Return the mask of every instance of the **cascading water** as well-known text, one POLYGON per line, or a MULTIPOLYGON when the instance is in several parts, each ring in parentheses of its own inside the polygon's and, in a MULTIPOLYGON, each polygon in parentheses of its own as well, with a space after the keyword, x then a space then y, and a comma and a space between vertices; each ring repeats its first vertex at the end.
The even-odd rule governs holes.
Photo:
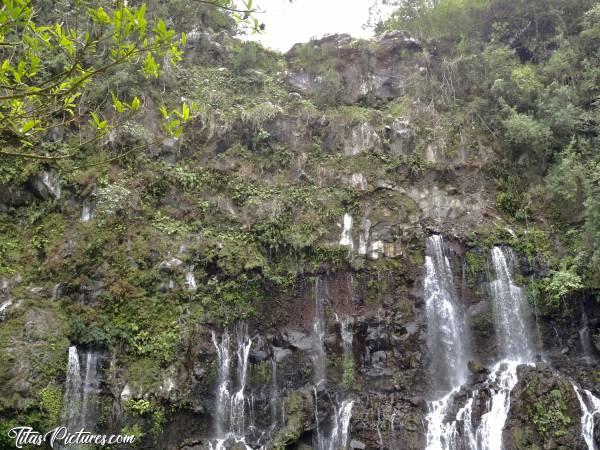
POLYGON ((359 240, 358 255, 365 255, 367 254, 370 236, 370 230, 371 224, 369 220, 365 219, 363 222, 362 230, 359 236, 359 240))
POLYGON ((343 218, 343 228, 339 243, 341 245, 349 247, 352 250, 354 247, 354 245, 351 232, 353 224, 353 220, 352 216, 346 213, 343 218))
POLYGON ((85 375, 83 380, 82 393, 82 419, 85 427, 93 428, 95 424, 95 420, 97 412, 97 397, 100 391, 100 379, 98 371, 98 367, 99 353, 92 351, 87 351, 85 358, 85 375))
POLYGON ((459 386, 466 380, 468 355, 467 357, 468 339, 463 327, 464 315, 460 307, 453 282, 451 266, 445 250, 445 246, 442 237, 437 234, 427 239, 426 247, 424 293, 425 297, 428 326, 428 344, 432 354, 432 374, 438 387, 444 390, 452 389, 459 386))
POLYGON ((428 345, 432 355, 432 373, 435 385, 443 392, 449 392, 438 400, 429 403, 429 413, 426 418, 428 424, 427 435, 427 450, 435 450, 447 448, 443 445, 448 439, 449 431, 444 423, 450 401, 454 393, 466 379, 468 339, 462 325, 464 321, 464 316, 460 308, 453 282, 451 266, 445 251, 445 247, 442 237, 434 234, 427 239, 426 247, 424 293, 425 298, 428 327, 428 345))
MULTIPOLYGON (((427 441, 427 450, 502 450, 502 432, 510 407, 510 393, 518 380, 517 367, 522 364, 530 364, 534 356, 528 325, 530 314, 522 289, 513 282, 514 258, 511 250, 494 247, 490 253, 491 269, 493 279, 490 283, 490 291, 493 302, 495 329, 497 333, 500 355, 504 358, 491 369, 490 374, 483 386, 492 393, 478 427, 474 428, 472 423, 473 405, 479 391, 474 392, 463 407, 459 409, 454 420, 449 422, 444 421, 454 396, 460 385, 455 385, 454 390, 433 404, 428 419, 429 423, 427 441)), ((428 279, 431 271, 426 261, 428 279)), ((426 278, 426 299, 428 294, 426 278)))
POLYGON ((573 386, 582 410, 581 426, 582 432, 582 436, 587 444, 588 450, 598 450, 598 447, 595 441, 594 432, 595 421, 600 418, 600 400, 587 390, 582 390, 574 384, 573 386))
POLYGON ((314 438, 315 446, 317 450, 324 450, 324 437, 321 432, 319 424, 320 420, 318 408, 318 392, 317 387, 322 383, 326 383, 326 374, 324 341, 325 333, 324 302, 322 290, 323 289, 321 280, 318 275, 315 280, 315 316, 312 337, 312 352, 311 356, 313 364, 313 372, 314 384, 313 391, 314 395, 315 428, 316 434, 314 438))
POLYGON ((494 247, 491 252, 492 267, 495 278, 490 284, 491 295, 492 295, 495 318, 497 340, 501 351, 501 356, 525 362, 533 361, 534 354, 528 323, 531 315, 521 287, 514 284, 513 279, 514 256, 511 250, 494 247))
POLYGON ((230 397, 229 388, 230 365, 229 340, 229 335, 226 330, 221 337, 220 342, 217 342, 216 334, 212 331, 212 340, 217 352, 217 387, 216 404, 215 427, 217 435, 222 437, 228 416, 228 410, 230 397))
POLYGON ((272 366, 271 397, 270 401, 271 417, 271 430, 275 430, 277 426, 279 418, 278 409, 279 395, 279 391, 277 379, 277 362, 274 357, 271 361, 272 366))
POLYGON ((319 422, 318 401, 318 393, 316 388, 313 388, 314 399, 315 403, 315 409, 316 433, 314 445, 316 450, 333 450, 346 449, 348 445, 350 423, 352 415, 352 409, 354 404, 354 400, 344 400, 336 407, 334 407, 333 412, 331 430, 328 436, 324 434, 319 422))
POLYGON ((242 436, 245 432, 245 388, 247 380, 248 364, 248 360, 252 341, 247 335, 247 329, 242 332, 238 333, 238 341, 237 343, 238 349, 237 353, 238 363, 237 367, 238 371, 237 375, 239 383, 239 390, 233 395, 231 405, 231 427, 234 433, 242 436))
POLYGON ((219 341, 214 333, 212 333, 212 340, 217 352, 217 380, 215 426, 216 438, 209 445, 212 450, 222 450, 226 448, 227 442, 231 441, 250 449, 245 440, 247 430, 245 409, 247 401, 245 391, 247 379, 249 354, 252 342, 248 335, 247 326, 239 323, 236 330, 237 342, 237 348, 236 352, 237 362, 236 380, 232 379, 231 367, 230 338, 228 331, 224 331, 219 341), (232 394, 232 390, 235 385, 236 389, 232 394))
POLYGON ((83 199, 82 204, 82 208, 80 218, 80 222, 88 222, 94 219, 96 214, 96 187, 94 186, 91 193, 87 197, 83 199))
MULTIPOLYGON (((68 354, 68 359, 62 415, 62 423, 71 433, 84 429, 88 431, 95 431, 97 418, 98 408, 97 402, 100 391, 101 380, 99 366, 101 356, 99 352, 90 349, 80 352, 76 346, 70 346, 68 354)), ((69 449, 78 450, 77 447, 69 446, 69 449)))
POLYGON ((41 177, 41 182, 46 188, 50 196, 58 200, 61 196, 61 192, 60 177, 57 171, 52 170, 42 172, 41 177))
MULTIPOLYGON (((480 427, 476 430, 477 447, 474 448, 485 450, 500 450, 503 448, 502 441, 502 433, 504 426, 510 407, 510 393, 518 381, 517 372, 517 368, 523 361, 518 361, 504 360, 494 366, 486 383, 494 393, 488 404, 489 411, 482 415, 480 427)), ((472 414, 470 410, 464 414, 472 414)), ((472 429, 468 432, 472 433, 472 429)))
MULTIPOLYGON (((315 316, 312 337, 312 356, 314 376, 314 385, 313 389, 314 399, 315 432, 314 441, 315 450, 336 450, 347 447, 348 434, 354 401, 347 399, 334 406, 333 410, 331 427, 326 429, 331 433, 324 432, 321 422, 318 405, 319 399, 319 386, 326 385, 326 356, 324 343, 326 326, 325 319, 325 311, 326 285, 318 275, 315 281, 315 316)), ((337 319, 340 322, 345 361, 352 360, 352 347, 353 335, 349 328, 350 319, 337 319)))
POLYGON ((595 359, 595 353, 593 349, 592 342, 592 334, 589 326, 588 319, 585 309, 584 305, 582 303, 581 307, 582 311, 581 322, 581 327, 578 331, 578 335, 579 334, 582 352, 585 360, 590 363, 595 359))
POLYGON ((340 324, 340 329, 343 346, 344 358, 352 358, 352 352, 353 334, 349 327, 351 320, 347 318, 338 319, 340 324))
POLYGON ((80 221, 83 222, 88 222, 94 219, 95 215, 95 204, 92 200, 88 199, 84 199, 83 203, 82 204, 82 209, 80 217, 80 221))
POLYGON ((476 433, 478 448, 485 450, 499 450, 503 449, 502 440, 502 432, 510 407, 510 393, 518 381, 517 372, 517 367, 522 364, 532 364, 534 353, 528 324, 531 315, 522 289, 513 282, 514 256, 511 248, 503 249, 495 246, 491 251, 490 257, 492 265, 494 279, 490 284, 494 313, 496 334, 500 349, 501 356, 505 358, 493 367, 487 383, 494 393, 488 405, 489 410, 482 416, 480 425, 476 433))
POLYGON ((76 346, 70 346, 68 354, 68 360, 65 387, 65 392, 63 402, 62 419, 63 423, 68 429, 77 430, 81 429, 81 417, 82 391, 83 381, 81 375, 79 357, 76 346))
POLYGON ((316 434, 314 438, 314 442, 316 450, 322 450, 325 448, 324 443, 324 438, 321 432, 320 427, 320 421, 318 407, 318 394, 317 387, 315 386, 313 387, 314 401, 314 408, 315 424, 315 428, 316 434))
POLYGON ((193 272, 193 268, 190 268, 185 274, 185 284, 188 291, 192 292, 196 292, 197 288, 197 283, 193 272))
POLYGON ((334 412, 334 422, 332 432, 327 444, 327 450, 338 450, 341 448, 347 448, 349 434, 348 434, 354 401, 348 400, 344 400, 334 412))
POLYGON ((317 275, 315 282, 315 316, 312 339, 313 347, 312 355, 314 376, 315 386, 326 380, 326 357, 324 345, 325 331, 324 302, 324 287, 321 278, 317 275))

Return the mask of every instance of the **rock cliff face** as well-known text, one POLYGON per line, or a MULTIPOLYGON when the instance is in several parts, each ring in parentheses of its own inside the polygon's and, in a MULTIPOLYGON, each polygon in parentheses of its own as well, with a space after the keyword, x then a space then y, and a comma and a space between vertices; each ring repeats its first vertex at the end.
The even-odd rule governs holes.
MULTIPOLYGON (((495 209, 496 187, 489 172, 495 163, 495 143, 472 128, 446 129, 430 105, 422 105, 411 86, 426 72, 429 55, 419 42, 404 33, 388 33, 369 43, 338 35, 295 47, 285 57, 286 70, 273 78, 256 71, 239 76, 226 67, 185 68, 176 91, 211 105, 180 142, 168 140, 125 163, 75 176, 45 167, 27 181, 0 186, 3 234, 13 233, 25 251, 7 247, 0 296, 0 415, 7 429, 25 419, 42 428, 61 422, 76 395, 87 425, 100 430, 140 435, 141 448, 194 450, 224 448, 366 449, 501 448, 501 442, 468 444, 466 420, 477 430, 500 388, 489 375, 502 356, 500 331, 494 317, 498 303, 492 291, 491 248, 514 249, 514 288, 545 275, 545 260, 552 254, 537 250, 552 237, 541 222, 522 227, 495 209), (472 414, 458 419, 456 448, 444 440, 439 448, 431 442, 433 402, 449 392, 439 385, 431 339, 425 292, 427 237, 444 236, 444 254, 463 328, 470 336, 464 377, 440 418, 448 425, 471 398, 472 414), (320 102, 332 93, 338 106, 320 102)), ((582 425, 583 410, 595 411, 591 397, 582 404, 574 386, 599 396, 598 304, 591 292, 580 304, 582 320, 565 321, 540 315, 533 304, 531 315, 523 318, 537 356, 521 361, 509 398, 503 431, 496 434, 507 449, 543 448, 584 449, 599 436, 600 418, 582 425)), ((447 326, 447 315, 437 326, 447 326)))

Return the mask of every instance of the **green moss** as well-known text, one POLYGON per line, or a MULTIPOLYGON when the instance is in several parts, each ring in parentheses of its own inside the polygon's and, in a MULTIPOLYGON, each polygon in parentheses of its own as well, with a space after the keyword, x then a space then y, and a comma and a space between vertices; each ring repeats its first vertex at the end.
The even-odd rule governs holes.
POLYGON ((488 252, 493 246, 502 245, 510 246, 517 255, 522 255, 527 257, 529 261, 533 261, 537 256, 546 256, 550 254, 550 246, 548 237, 543 230, 533 227, 524 228, 518 227, 512 233, 504 226, 498 225, 494 228, 490 229, 480 229, 473 232, 469 235, 468 246, 471 248, 475 248, 482 252, 488 252))
POLYGON ((60 419, 62 410, 63 392, 59 387, 53 384, 50 384, 38 392, 39 408, 44 415, 44 421, 47 425, 45 429, 50 429, 60 424, 60 419))
POLYGON ((372 279, 371 277, 367 280, 366 285, 367 290, 366 293, 367 299, 367 303, 371 305, 376 305, 381 303, 382 297, 384 295, 389 291, 389 286, 388 282, 387 277, 380 277, 374 273, 372 279))
POLYGON ((0 410, 7 408, 25 410, 30 407, 38 408, 41 400, 45 401, 44 417, 50 421, 55 405, 52 401, 52 395, 57 393, 51 388, 57 385, 57 380, 64 374, 69 344, 67 337, 69 333, 66 317, 59 310, 57 304, 40 306, 33 300, 24 303, 6 318, 0 328, 0 410), (27 393, 17 388, 23 385, 29 386, 27 393))
POLYGON ((472 276, 477 276, 485 272, 486 268, 486 258, 484 254, 478 253, 468 252, 465 256, 467 264, 467 268, 472 276))
POLYGON ((346 127, 350 127, 365 123, 373 122, 382 124, 382 117, 380 112, 376 110, 354 105, 349 106, 340 106, 332 110, 329 110, 327 113, 331 118, 343 121, 343 122, 346 127))
MULTIPOLYGON (((558 438, 566 434, 570 425, 572 420, 569 416, 564 394, 560 388, 557 388, 540 397, 528 407, 528 415, 531 421, 544 440, 554 437, 558 438)), ((528 392, 534 397, 535 389, 532 392, 532 386, 528 386, 528 392)))
POLYGON ((401 117, 407 117, 411 111, 411 101, 409 97, 400 97, 386 104, 384 112, 388 114, 392 120, 401 117))
POLYGON ((271 382, 272 378, 272 368, 270 362, 263 361, 256 364, 252 364, 250 367, 250 377, 251 383, 255 385, 266 386, 271 382))
POLYGON ((424 249, 418 249, 413 251, 412 251, 409 257, 411 264, 415 266, 422 267, 424 264, 425 260, 424 249))
POLYGON ((136 391, 147 392, 153 389, 157 384, 161 382, 161 371, 160 362, 149 358, 144 358, 132 361, 127 364, 128 370, 128 376, 127 378, 132 390, 136 391))
POLYGON ((342 359, 342 364, 343 368, 341 381, 342 387, 346 390, 353 389, 356 378, 356 374, 354 360, 353 356, 344 356, 342 359))
POLYGON ((298 441, 303 430, 303 424, 306 419, 305 414, 314 407, 314 402, 308 392, 304 391, 292 391, 284 398, 284 409, 286 412, 286 421, 285 425, 275 436, 273 440, 273 449, 286 448, 290 445, 298 441))
POLYGON ((494 334, 494 320, 491 313, 487 312, 479 314, 471 319, 471 327, 474 334, 478 336, 489 337, 494 334))
POLYGON ((404 162, 407 166, 410 174, 414 177, 422 177, 425 172, 430 168, 430 164, 427 160, 422 157, 420 153, 416 152, 414 154, 408 157, 404 158, 404 162))

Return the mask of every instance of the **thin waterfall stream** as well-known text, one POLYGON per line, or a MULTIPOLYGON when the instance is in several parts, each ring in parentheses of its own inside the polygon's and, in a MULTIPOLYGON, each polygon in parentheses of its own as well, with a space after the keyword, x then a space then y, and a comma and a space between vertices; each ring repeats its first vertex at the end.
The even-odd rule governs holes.
POLYGON ((594 396, 590 391, 581 389, 574 384, 573 385, 574 389, 582 410, 581 425, 583 438, 589 450, 598 450, 598 446, 596 444, 594 436, 594 429, 596 420, 600 420, 600 399, 594 396))
MULTIPOLYGON (((316 450, 337 450, 341 448, 347 448, 348 443, 350 423, 354 401, 349 399, 345 399, 341 401, 336 401, 332 408, 332 418, 328 433, 324 430, 321 418, 319 414, 319 387, 327 387, 327 376, 325 342, 326 327, 325 310, 326 291, 327 285, 318 275, 315 280, 315 317, 312 338, 313 342, 312 355, 314 378, 313 392, 314 396, 315 434, 313 441, 316 450)), ((349 329, 350 319, 339 320, 345 361, 352 358, 352 345, 353 335, 349 329)))
POLYGON ((237 346, 235 355, 237 360, 235 377, 232 373, 231 342, 229 333, 226 329, 219 340, 214 332, 212 332, 212 341, 217 353, 217 377, 215 427, 216 437, 209 444, 211 450, 222 450, 227 448, 228 442, 232 442, 250 449, 246 442, 247 427, 246 422, 246 407, 247 401, 245 392, 248 372, 249 356, 252 341, 248 334, 247 324, 240 323, 236 328, 236 340, 237 346))
MULTIPOLYGON (((91 349, 80 350, 75 346, 70 346, 68 353, 68 358, 63 406, 61 417, 63 425, 71 432, 76 432, 82 429, 89 432, 96 431, 98 415, 98 398, 101 386, 101 372, 99 368, 102 355, 99 351, 91 349)), ((71 446, 67 448, 78 450, 78 446, 71 446)))

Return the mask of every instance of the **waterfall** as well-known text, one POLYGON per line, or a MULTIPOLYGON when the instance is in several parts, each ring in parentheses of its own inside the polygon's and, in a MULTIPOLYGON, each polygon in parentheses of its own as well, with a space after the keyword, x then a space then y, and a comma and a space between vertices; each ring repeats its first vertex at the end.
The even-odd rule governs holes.
POLYGON ((193 272, 193 268, 190 268, 185 274, 185 284, 188 291, 192 292, 196 292, 197 288, 197 283, 193 272))
POLYGON ((517 372, 517 368, 522 362, 506 360, 499 363, 492 369, 490 377, 488 379, 488 385, 493 386, 497 389, 489 403, 489 411, 482 415, 480 426, 477 431, 477 439, 479 446, 482 450, 502 450, 502 433, 504 426, 510 407, 510 393, 518 381, 517 372))
POLYGON ((329 438, 325 449, 330 450, 337 450, 347 448, 349 434, 348 434, 354 401, 346 400, 341 403, 339 407, 334 410, 333 426, 330 438, 329 438))
POLYGON ((424 289, 428 327, 428 344, 432 357, 432 375, 439 390, 451 391, 439 399, 429 403, 429 412, 426 418, 428 424, 427 431, 427 450, 439 450, 447 448, 443 443, 448 441, 452 431, 449 425, 443 423, 450 403, 455 393, 467 377, 467 337, 463 326, 464 316, 460 309, 453 281, 450 263, 446 255, 445 245, 441 236, 433 235, 426 240, 425 274, 424 289))
POLYGON ((587 390, 582 390, 573 384, 574 389, 582 409, 581 426, 582 432, 582 436, 587 444, 588 450, 598 450, 598 447, 595 442, 594 433, 595 418, 600 418, 600 400, 587 390))
POLYGON ((244 331, 238 333, 238 339, 237 343, 238 349, 237 353, 238 363, 237 367, 238 371, 239 390, 233 395, 231 403, 231 427, 234 433, 238 435, 243 435, 245 431, 245 388, 247 379, 248 361, 252 341, 247 335, 247 329, 244 325, 244 331))
MULTIPOLYGON (((68 353, 68 358, 63 406, 61 418, 64 426, 72 433, 84 429, 88 431, 95 431, 98 412, 98 399, 101 381, 99 366, 101 354, 93 350, 78 351, 77 346, 70 346, 68 353)), ((77 450, 78 447, 69 446, 70 449, 77 450)))
POLYGON ((81 375, 79 357, 76 346, 70 346, 68 353, 68 359, 62 415, 62 420, 65 426, 71 430, 79 430, 81 427, 81 417, 82 391, 83 381, 81 375))
POLYGON ((353 220, 352 216, 346 213, 343 218, 343 228, 339 243, 340 245, 349 247, 352 250, 354 247, 352 236, 351 232, 353 224, 353 220))
POLYGON ((348 318, 338 319, 340 325, 340 329, 343 346, 344 357, 348 358, 352 358, 352 352, 353 334, 351 330, 350 332, 349 326, 352 320, 348 318))
POLYGON ((226 426, 226 419, 228 416, 228 409, 230 397, 229 388, 230 363, 229 344, 229 335, 226 330, 221 337, 221 341, 217 343, 216 335, 212 331, 212 340, 217 352, 217 387, 216 404, 215 427, 217 436, 223 436, 223 430, 226 426))
MULTIPOLYGON (((312 337, 313 344, 312 349, 312 355, 314 375, 314 387, 313 385, 315 427, 314 446, 316 450, 338 450, 342 448, 347 448, 348 434, 354 401, 347 399, 334 406, 333 410, 331 426, 323 430, 320 418, 318 405, 319 397, 318 387, 327 383, 326 368, 326 356, 324 344, 326 323, 324 309, 326 286, 318 275, 315 281, 315 314, 312 337)), ((350 319, 339 319, 336 314, 336 318, 340 325, 345 361, 353 361, 352 347, 353 335, 349 328, 350 319)))
POLYGON ((43 171, 41 175, 41 183, 46 189, 48 193, 52 198, 56 199, 60 199, 61 195, 60 177, 58 173, 54 169, 49 171, 43 171))
POLYGON ((467 379, 467 354, 468 340, 463 326, 464 320, 464 315, 461 311, 453 281, 450 263, 445 251, 445 245, 441 236, 435 235, 427 238, 426 249, 424 290, 428 327, 428 343, 432 358, 432 374, 437 385, 445 390, 454 388, 461 385, 467 379))
POLYGON ((93 201, 89 199, 85 198, 87 199, 84 199, 82 205, 82 209, 80 219, 81 222, 88 222, 94 219, 95 215, 95 205, 93 201))
POLYGON ((585 359, 589 362, 593 360, 594 356, 594 351, 592 347, 592 340, 591 331, 589 327, 588 319, 583 302, 581 306, 582 311, 581 322, 581 327, 578 331, 579 336, 583 355, 585 359))
POLYGON ((324 302, 323 288, 320 276, 317 276, 315 282, 315 315, 312 340, 313 346, 312 358, 313 362, 314 377, 314 381, 316 385, 326 380, 326 357, 324 345, 325 331, 324 302))
POLYGON ((276 429, 275 428, 278 422, 278 410, 279 392, 277 380, 277 362, 274 357, 271 361, 272 367, 271 396, 270 403, 271 415, 272 429, 276 429))
POLYGON ((488 411, 482 416, 480 425, 476 433, 478 449, 487 450, 503 450, 502 433, 510 407, 510 393, 518 381, 517 372, 518 366, 522 364, 532 364, 534 353, 528 323, 531 315, 522 289, 513 282, 514 256, 510 248, 503 249, 499 247, 495 247, 491 250, 492 274, 495 278, 490 283, 490 289, 493 302, 494 317, 496 333, 501 355, 505 358, 495 365, 486 381, 486 385, 493 393, 491 400, 488 404, 488 411))
POLYGON ((528 362, 532 361, 534 354, 531 343, 531 339, 527 323, 530 317, 530 313, 527 302, 520 287, 515 285, 512 277, 514 262, 514 255, 510 249, 503 250, 499 247, 494 247, 491 252, 492 267, 495 278, 490 284, 490 288, 493 301, 497 338, 503 357, 528 362))
MULTIPOLYGON (((523 290, 513 282, 514 258, 512 250, 495 247, 490 251, 491 272, 492 280, 489 284, 493 304, 495 328, 499 345, 501 360, 493 366, 483 388, 492 394, 478 428, 473 427, 472 418, 474 400, 478 397, 479 391, 474 391, 463 407, 459 409, 453 420, 445 422, 446 417, 455 396, 461 385, 456 383, 453 390, 436 402, 431 402, 428 419, 427 450, 503 450, 502 433, 510 407, 510 393, 518 381, 517 369, 520 364, 531 364, 534 354, 528 324, 530 314, 523 290)), ((436 267, 432 258, 426 260, 426 286, 425 293, 428 304, 428 316, 429 324, 436 323, 429 314, 429 303, 432 298, 436 300, 439 309, 445 314, 450 310, 449 301, 443 302, 444 297, 451 298, 451 290, 442 286, 449 286, 450 278, 443 280, 443 270, 440 264, 436 267)), ((451 318, 446 329, 440 328, 436 332, 442 334, 446 333, 446 339, 453 339, 451 332, 453 328, 451 318)), ((432 244, 438 259, 444 254, 438 250, 441 240, 432 244)), ((430 341, 443 346, 445 338, 430 341)), ((430 248, 428 240, 428 252, 430 248)))
POLYGON ((378 438, 379 446, 379 450, 383 450, 384 446, 384 444, 382 435, 381 430, 381 412, 379 408, 377 410, 377 415, 376 430, 378 438))
POLYGON ((99 353, 92 351, 87 351, 85 359, 85 375, 83 379, 82 392, 82 405, 81 409, 82 413, 82 420, 85 427, 93 428, 95 424, 95 419, 97 412, 97 399, 100 392, 100 379, 98 371, 98 367, 99 353))
POLYGON ((315 281, 315 316, 313 328, 312 344, 312 359, 313 363, 314 379, 313 394, 314 392, 314 409, 316 429, 315 441, 316 450, 325 450, 325 439, 321 431, 319 423, 318 398, 318 392, 317 387, 322 383, 326 383, 326 357, 324 345, 325 331, 324 306, 324 301, 322 293, 321 281, 318 275, 315 281))
POLYGON ((217 353, 217 375, 215 425, 216 437, 209 445, 212 450, 219 450, 227 448, 227 443, 231 441, 249 448, 245 441, 245 436, 247 431, 245 409, 247 401, 245 394, 250 350, 252 342, 248 334, 247 326, 239 323, 236 329, 236 364, 237 362, 235 377, 233 377, 231 367, 232 363, 230 349, 231 340, 227 329, 223 333, 220 340, 217 339, 216 334, 212 331, 212 341, 217 353))
POLYGON ((371 224, 369 220, 365 219, 363 223, 362 230, 359 236, 359 244, 358 251, 359 255, 365 255, 367 254, 370 236, 370 230, 371 224))
POLYGON ((316 450, 324 450, 324 444, 323 437, 320 431, 319 421, 320 421, 319 417, 318 404, 318 394, 317 387, 315 386, 313 387, 314 399, 314 405, 315 427, 316 435, 314 439, 316 441, 315 444, 316 450))
POLYGON ((353 400, 343 400, 338 407, 334 407, 333 412, 331 431, 328 437, 326 436, 320 426, 318 406, 318 392, 316 387, 313 387, 315 405, 314 409, 315 421, 315 431, 316 433, 314 446, 316 450, 337 450, 347 448, 349 435, 350 422, 352 415, 352 409, 354 404, 353 400))
POLYGON ((426 417, 427 426, 426 443, 426 450, 447 450, 451 449, 450 444, 450 438, 453 434, 453 423, 447 424, 444 423, 451 400, 458 389, 456 388, 438 400, 429 402, 429 412, 426 417))

